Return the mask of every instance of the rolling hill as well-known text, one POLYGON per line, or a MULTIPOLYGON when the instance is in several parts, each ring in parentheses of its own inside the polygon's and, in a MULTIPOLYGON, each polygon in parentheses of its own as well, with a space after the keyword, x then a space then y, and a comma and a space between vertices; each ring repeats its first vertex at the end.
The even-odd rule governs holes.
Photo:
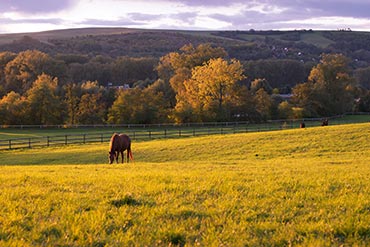
POLYGON ((195 45, 202 43, 208 43, 225 48, 230 56, 242 60, 251 60, 273 58, 285 58, 303 61, 318 61, 321 53, 343 53, 347 56, 356 60, 358 66, 363 66, 370 63, 370 33, 364 32, 342 31, 320 31, 306 30, 284 31, 195 31, 173 30, 160 30, 117 28, 86 28, 82 29, 71 29, 19 34, 0 34, 0 51, 9 51, 18 52, 28 49, 37 49, 46 53, 55 54, 61 53, 70 54, 107 55, 112 57, 123 56, 137 57, 142 56, 151 56, 158 57, 173 51, 177 51, 183 45, 191 43, 195 45))
POLYGON ((369 220, 370 166, 369 123, 351 125, 333 126, 269 132, 223 135, 165 140, 158 140, 134 143, 133 150, 136 160, 134 164, 107 165, 107 144, 84 145, 0 152, 0 246, 145 246, 305 246, 325 246, 329 243, 335 246, 367 246, 370 231, 369 220))

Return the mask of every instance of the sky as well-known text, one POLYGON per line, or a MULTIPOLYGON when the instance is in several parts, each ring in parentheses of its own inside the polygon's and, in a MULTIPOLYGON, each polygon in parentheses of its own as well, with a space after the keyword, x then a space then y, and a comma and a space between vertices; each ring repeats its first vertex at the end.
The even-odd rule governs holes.
POLYGON ((60 29, 91 27, 116 27, 162 29, 203 30, 287 30, 302 29, 325 30, 349 29, 359 31, 370 31, 370 0, 364 0, 133 0, 4 0, 0 0, 0 33, 14 33, 33 32, 60 29))

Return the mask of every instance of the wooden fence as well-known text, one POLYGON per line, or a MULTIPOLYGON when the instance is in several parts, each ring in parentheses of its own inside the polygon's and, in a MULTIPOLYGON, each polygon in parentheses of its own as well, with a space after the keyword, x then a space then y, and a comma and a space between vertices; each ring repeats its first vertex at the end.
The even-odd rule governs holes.
MULTIPOLYGON (((183 137, 200 136, 218 134, 244 133, 248 132, 267 131, 278 130, 290 128, 299 127, 299 123, 283 124, 282 123, 264 125, 255 125, 239 124, 218 126, 188 127, 184 126, 178 127, 161 127, 146 129, 133 129, 123 128, 120 132, 128 134, 132 140, 138 141, 142 141, 156 139, 183 138, 183 137)), ((71 134, 58 135, 39 137, 19 138, 4 140, 0 140, 0 150, 4 150, 24 148, 46 147, 58 145, 80 144, 91 143, 108 143, 113 133, 111 130, 111 132, 97 133, 71 134)))
MULTIPOLYGON (((183 125, 179 126, 175 125, 126 126, 121 127, 119 132, 128 134, 132 140, 139 141, 168 138, 178 138, 219 134, 245 133, 249 132, 270 131, 286 129, 299 128, 302 120, 293 120, 285 121, 269 121, 268 123, 260 124, 250 124, 245 122, 225 123, 213 123, 191 124, 183 125)), ((96 143, 105 143, 109 141, 114 131, 108 131, 109 127, 104 127, 107 131, 100 133, 96 132, 91 133, 71 134, 58 135, 38 137, 19 138, 4 140, 0 140, 0 150, 6 150, 24 148, 49 147, 50 146, 75 144, 96 143)), ((318 119, 313 119, 305 120, 305 127, 319 126, 321 124, 322 118, 318 119)), ((336 124, 341 124, 346 123, 339 120, 330 121, 329 125, 336 124)))

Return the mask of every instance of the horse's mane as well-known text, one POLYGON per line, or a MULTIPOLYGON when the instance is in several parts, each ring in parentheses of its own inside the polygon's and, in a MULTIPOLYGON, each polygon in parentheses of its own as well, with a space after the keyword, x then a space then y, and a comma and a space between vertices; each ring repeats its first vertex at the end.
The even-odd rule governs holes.
POLYGON ((114 133, 110 140, 110 144, 109 149, 110 152, 115 151, 113 150, 115 146, 114 144, 116 143, 117 138, 119 138, 119 135, 116 133, 114 133))

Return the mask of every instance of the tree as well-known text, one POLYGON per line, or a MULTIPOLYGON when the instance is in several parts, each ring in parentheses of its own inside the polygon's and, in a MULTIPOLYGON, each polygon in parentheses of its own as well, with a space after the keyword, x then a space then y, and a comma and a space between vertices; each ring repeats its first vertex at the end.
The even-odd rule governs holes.
POLYGON ((273 106, 273 101, 268 93, 262 88, 261 88, 255 93, 254 98, 254 100, 256 105, 256 109, 257 111, 261 116, 263 120, 271 119, 273 106))
POLYGON ((293 113, 292 106, 288 101, 282 101, 278 106, 278 111, 280 120, 281 119, 288 119, 293 117, 293 113))
POLYGON ((262 79, 258 78, 258 79, 253 80, 250 87, 252 92, 255 93, 260 89, 262 88, 263 89, 269 94, 271 94, 273 90, 269 83, 266 79, 262 79))
POLYGON ((64 87, 65 91, 65 103, 67 107, 67 114, 68 116, 67 123, 72 124, 77 124, 77 117, 76 117, 80 100, 81 94, 81 86, 74 83, 69 83, 64 87))
POLYGON ((5 86, 7 91, 14 91, 23 94, 31 87, 33 82, 38 78, 38 76, 44 73, 58 78, 63 81, 66 77, 66 68, 64 63, 60 61, 56 60, 52 58, 48 55, 42 52, 35 50, 26 50, 28 51, 21 52, 11 61, 6 65, 5 70, 5 76, 6 84, 5 86))
POLYGON ((154 70, 155 64, 159 62, 157 59, 149 57, 134 58, 128 57, 119 57, 112 63, 111 68, 112 78, 113 82, 121 84, 125 83, 132 86, 136 81, 140 80, 144 80, 148 78, 151 79, 155 79, 156 77, 154 70))
MULTIPOLYGON (((264 78, 268 81, 272 88, 286 89, 287 87, 290 88, 294 86, 298 83, 306 81, 309 73, 306 69, 303 63, 295 60, 287 59, 265 59, 261 60, 253 60, 245 62, 244 65, 245 70, 248 71, 248 75, 250 80, 252 81, 259 78, 264 78)), ((289 93, 288 91, 284 93, 289 93)))
POLYGON ((355 71, 354 75, 359 85, 369 90, 370 90, 370 67, 365 67, 367 68, 360 68, 355 71))
MULTIPOLYGON (((184 82, 190 78, 192 74, 192 69, 203 64, 213 58, 223 58, 227 56, 226 52, 223 48, 219 47, 213 47, 209 44, 200 44, 199 46, 195 47, 191 44, 183 46, 184 47, 180 48, 180 52, 172 52, 160 58, 160 60, 156 68, 159 78, 163 80, 165 84, 169 84, 172 87, 165 87, 170 88, 175 92, 171 95, 175 95, 181 92, 184 88, 184 82)), ((172 93, 163 93, 166 95, 170 95, 172 93)), ((170 102, 175 102, 174 97, 170 102)))
POLYGON ((7 125, 12 125, 27 124, 27 117, 26 110, 28 105, 26 99, 19 94, 14 91, 10 92, 0 100, 0 124, 7 125))
POLYGON ((162 93, 155 94, 150 90, 146 89, 134 88, 135 89, 124 90, 120 90, 117 95, 117 97, 112 106, 109 110, 108 115, 108 122, 117 124, 130 123, 135 123, 146 124, 162 122, 166 121, 167 114, 163 97, 162 93))
POLYGON ((102 94, 100 93, 87 93, 83 94, 80 101, 78 105, 78 109, 76 113, 76 122, 80 124, 99 124, 104 123, 105 111, 105 106, 103 102, 102 101, 102 94))
POLYGON ((312 69, 307 82, 302 85, 296 86, 293 90, 293 100, 299 107, 303 107, 310 115, 325 116, 340 114, 351 110, 354 103, 354 99, 352 94, 353 90, 351 90, 354 80, 351 76, 351 73, 349 65, 349 59, 341 54, 324 54, 320 63, 312 69))
POLYGON ((195 67, 192 71, 192 77, 184 82, 185 89, 183 93, 181 91, 177 98, 178 102, 177 111, 182 111, 181 106, 188 108, 188 105, 184 101, 188 102, 191 106, 196 114, 203 120, 225 120, 230 119, 230 104, 235 91, 238 86, 237 82, 244 78, 242 64, 236 60, 232 60, 229 62, 221 58, 216 59, 212 59, 200 66, 195 67))
POLYGON ((63 114, 62 109, 62 103, 58 96, 56 95, 56 91, 58 82, 57 78, 52 78, 50 75, 42 74, 37 77, 32 86, 27 92, 27 100, 29 104, 29 112, 30 116, 32 116, 34 124, 58 124, 62 122, 62 118, 63 114))
POLYGON ((256 111, 254 99, 252 92, 248 90, 247 86, 241 85, 243 86, 238 86, 233 95, 230 99, 230 106, 231 118, 232 120, 241 121, 250 121, 254 122, 259 120, 259 115, 257 111, 256 111))
POLYGON ((317 110, 320 104, 317 100, 315 93, 314 86, 312 82, 305 82, 307 83, 302 83, 295 86, 292 90, 292 97, 291 101, 296 107, 301 109, 302 117, 310 117, 319 116, 317 110))
POLYGON ((353 105, 353 97, 351 93, 347 88, 349 86, 355 81, 350 75, 349 59, 343 55, 339 54, 327 54, 322 56, 322 61, 315 67, 311 71, 309 78, 314 84, 314 89, 319 102, 321 103, 318 112, 322 115, 340 114, 351 110, 353 105))
POLYGON ((0 97, 7 93, 6 88, 5 72, 4 69, 6 65, 16 57, 16 55, 15 53, 7 52, 0 52, 0 97))

